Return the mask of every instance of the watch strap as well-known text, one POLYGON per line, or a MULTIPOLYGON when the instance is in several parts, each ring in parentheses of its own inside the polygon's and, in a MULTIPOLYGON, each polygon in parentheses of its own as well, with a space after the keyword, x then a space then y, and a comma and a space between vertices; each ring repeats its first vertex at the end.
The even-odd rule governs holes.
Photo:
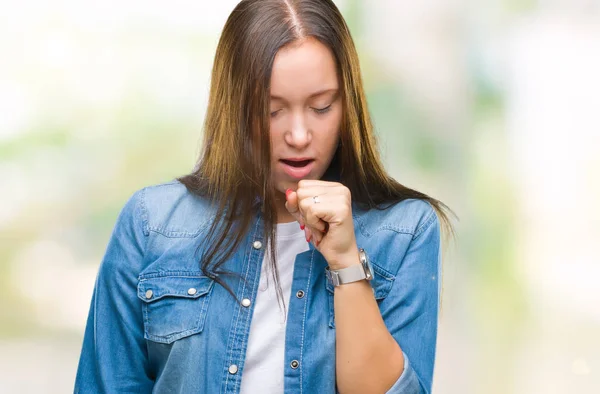
POLYGON ((373 271, 366 253, 364 249, 360 247, 359 252, 359 259, 360 263, 338 270, 331 270, 330 267, 326 267, 326 276, 328 281, 335 286, 339 286, 343 284, 351 283, 363 280, 371 281, 373 278, 373 271))
POLYGON ((338 286, 342 284, 350 283, 366 279, 368 280, 372 279, 370 275, 365 270, 363 264, 357 264, 338 270, 331 270, 327 266, 326 271, 328 278, 334 286, 338 286))

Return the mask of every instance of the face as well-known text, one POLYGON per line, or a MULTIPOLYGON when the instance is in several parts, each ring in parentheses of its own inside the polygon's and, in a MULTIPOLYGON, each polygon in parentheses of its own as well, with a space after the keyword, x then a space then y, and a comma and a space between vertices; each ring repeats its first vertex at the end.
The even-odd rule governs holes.
POLYGON ((330 164, 338 144, 342 114, 342 101, 335 61, 331 51, 317 40, 312 38, 281 48, 274 59, 271 79, 270 100, 270 132, 272 152, 272 175, 274 184, 277 190, 283 193, 289 188, 295 190, 300 179, 320 179, 330 164))

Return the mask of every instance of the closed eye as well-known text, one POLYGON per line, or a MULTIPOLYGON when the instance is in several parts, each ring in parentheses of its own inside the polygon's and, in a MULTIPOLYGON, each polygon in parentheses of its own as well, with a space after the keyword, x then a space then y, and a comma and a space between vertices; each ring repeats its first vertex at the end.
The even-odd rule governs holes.
POLYGON ((322 108, 313 108, 314 111, 319 114, 323 114, 328 112, 331 108, 331 103, 329 106, 322 108))

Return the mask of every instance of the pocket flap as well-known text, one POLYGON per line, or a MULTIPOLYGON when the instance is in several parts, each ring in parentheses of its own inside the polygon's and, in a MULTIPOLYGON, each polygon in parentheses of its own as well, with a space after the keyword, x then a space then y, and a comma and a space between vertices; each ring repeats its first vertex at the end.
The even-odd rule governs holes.
POLYGON ((170 275, 159 276, 146 278, 141 278, 138 283, 138 297, 145 302, 151 302, 166 297, 198 298, 208 293, 215 281, 207 276, 192 276, 170 275))

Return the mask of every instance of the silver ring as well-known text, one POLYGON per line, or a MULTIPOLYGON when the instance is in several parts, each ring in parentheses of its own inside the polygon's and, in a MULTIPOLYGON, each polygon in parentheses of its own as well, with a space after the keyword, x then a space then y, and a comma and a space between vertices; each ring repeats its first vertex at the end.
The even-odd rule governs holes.
POLYGON ((319 196, 317 195, 312 197, 314 202, 314 204, 320 203, 319 198, 319 196))

